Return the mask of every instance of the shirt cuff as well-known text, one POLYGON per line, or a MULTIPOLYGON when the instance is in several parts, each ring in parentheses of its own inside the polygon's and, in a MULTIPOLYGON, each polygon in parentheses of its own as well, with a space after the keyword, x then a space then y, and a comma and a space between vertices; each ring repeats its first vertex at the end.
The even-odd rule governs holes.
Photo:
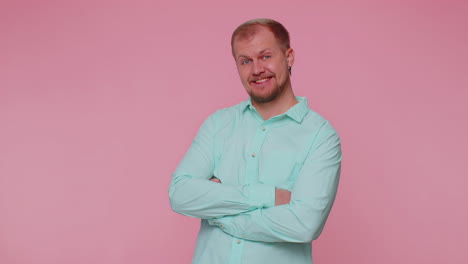
POLYGON ((249 191, 249 201, 252 206, 258 208, 272 207, 275 203, 275 186, 273 186, 265 184, 251 184, 253 185, 248 185, 249 191))
POLYGON ((226 233, 234 236, 234 233, 236 233, 236 232, 232 232, 236 229, 232 222, 234 219, 234 217, 232 216, 227 216, 217 219, 212 219, 208 220, 208 222, 210 225, 219 227, 222 231, 226 233))
POLYGON ((208 220, 208 222, 210 225, 217 226, 222 229, 224 229, 226 228, 225 224, 228 224, 229 220, 230 220, 228 216, 216 219, 212 219, 208 220))

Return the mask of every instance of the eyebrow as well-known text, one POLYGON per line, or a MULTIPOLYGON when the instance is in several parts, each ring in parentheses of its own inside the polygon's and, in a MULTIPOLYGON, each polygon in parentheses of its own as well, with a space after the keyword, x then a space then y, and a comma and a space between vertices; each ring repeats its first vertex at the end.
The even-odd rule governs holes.
POLYGON ((266 49, 265 49, 259 52, 259 54, 263 54, 270 51, 270 49, 268 48, 266 49))
MULTIPOLYGON (((267 48, 262 50, 257 54, 263 54, 271 51, 270 48, 267 48)), ((245 55, 239 54, 241 55, 237 56, 237 60, 241 59, 242 58, 248 58, 250 57, 245 55)))

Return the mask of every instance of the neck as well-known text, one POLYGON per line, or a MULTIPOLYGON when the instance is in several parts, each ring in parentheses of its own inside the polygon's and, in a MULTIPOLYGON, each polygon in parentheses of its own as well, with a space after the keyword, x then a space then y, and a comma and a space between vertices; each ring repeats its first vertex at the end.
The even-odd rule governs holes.
POLYGON ((280 115, 286 112, 293 106, 298 103, 298 102, 293 93, 291 89, 287 89, 284 93, 280 95, 272 101, 265 103, 260 103, 253 101, 252 102, 253 105, 265 121, 275 116, 280 115))

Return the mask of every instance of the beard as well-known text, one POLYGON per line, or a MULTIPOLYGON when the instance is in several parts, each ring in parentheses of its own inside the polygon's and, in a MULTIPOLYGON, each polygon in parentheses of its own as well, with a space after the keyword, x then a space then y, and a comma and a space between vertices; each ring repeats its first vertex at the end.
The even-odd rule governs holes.
POLYGON ((251 100, 257 103, 267 103, 273 101, 279 96, 280 92, 278 88, 275 88, 270 94, 266 95, 256 95, 255 93, 251 92, 249 92, 249 96, 251 97, 251 100))
POLYGON ((266 94, 257 94, 252 90, 254 89, 247 90, 250 97, 253 102, 261 104, 264 103, 268 103, 273 101, 277 98, 282 94, 284 90, 286 85, 284 84, 282 85, 277 85, 272 89, 270 93, 266 94))

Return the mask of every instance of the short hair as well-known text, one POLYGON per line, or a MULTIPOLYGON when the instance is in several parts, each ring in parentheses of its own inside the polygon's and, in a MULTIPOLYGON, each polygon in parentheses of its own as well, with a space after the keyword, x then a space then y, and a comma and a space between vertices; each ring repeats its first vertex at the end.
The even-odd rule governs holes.
POLYGON ((261 18, 250 20, 242 24, 235 29, 232 35, 231 40, 231 46, 233 57, 234 55, 234 41, 239 38, 243 39, 250 37, 254 35, 258 32, 258 27, 265 27, 272 32, 282 48, 286 50, 290 48, 290 41, 289 34, 285 27, 280 23, 271 19, 261 18))

